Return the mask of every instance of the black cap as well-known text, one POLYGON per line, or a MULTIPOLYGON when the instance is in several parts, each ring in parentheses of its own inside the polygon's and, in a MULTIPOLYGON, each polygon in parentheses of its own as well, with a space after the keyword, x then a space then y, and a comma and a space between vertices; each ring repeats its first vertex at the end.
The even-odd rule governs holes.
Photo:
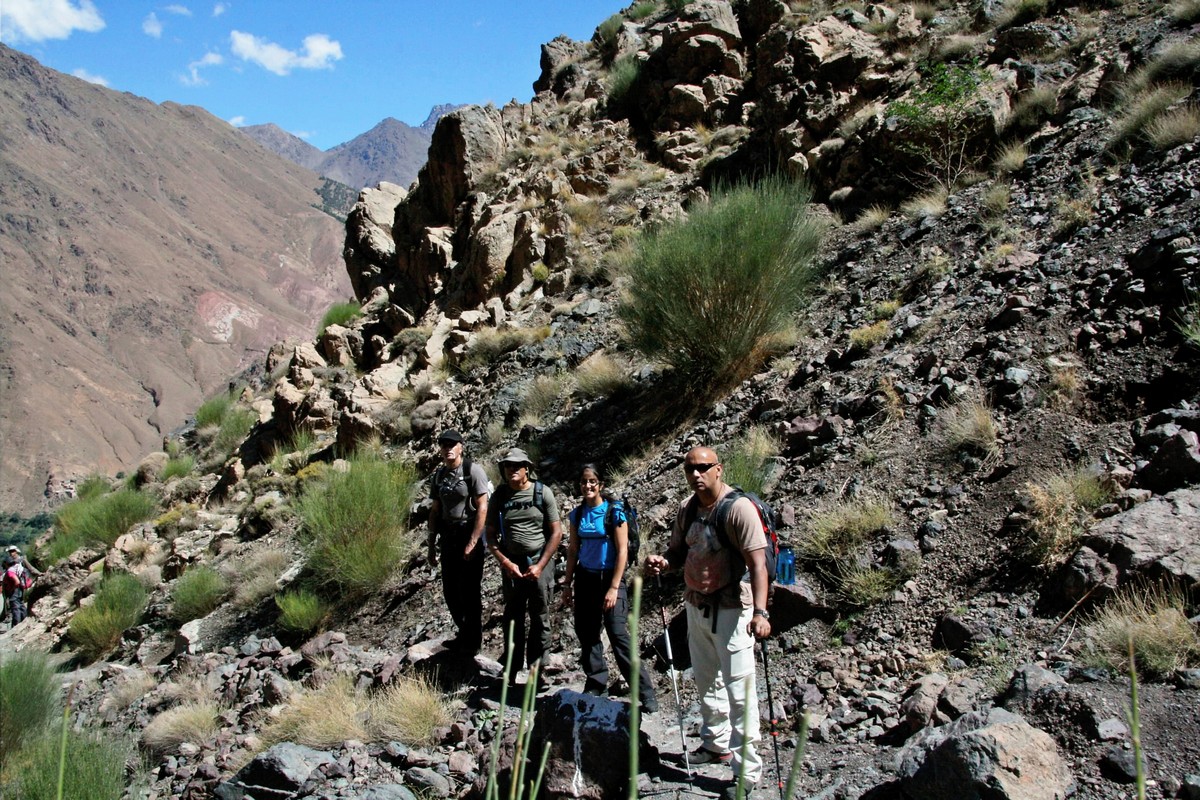
POLYGON ((456 429, 448 429, 441 434, 438 438, 438 443, 449 442, 459 443, 463 442, 463 437, 456 429))

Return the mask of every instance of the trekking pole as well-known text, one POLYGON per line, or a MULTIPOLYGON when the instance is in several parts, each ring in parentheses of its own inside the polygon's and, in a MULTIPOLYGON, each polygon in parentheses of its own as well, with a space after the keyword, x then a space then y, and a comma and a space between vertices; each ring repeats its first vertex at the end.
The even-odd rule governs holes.
MULTIPOLYGON (((676 703, 682 751, 688 778, 692 779, 692 774, 684 729, 683 711, 681 703, 679 688, 673 661, 673 656, 665 605, 664 601, 660 606, 664 632, 664 638, 668 667, 676 703)), ((656 585, 661 595, 661 577, 656 575, 656 585)))
POLYGON ((775 761, 777 782, 780 796, 780 800, 784 800, 784 781, 781 773, 778 738, 778 721, 775 714, 769 671, 767 651, 767 639, 765 638, 760 641, 764 667, 764 676, 766 684, 770 724, 770 735, 772 739, 775 761))

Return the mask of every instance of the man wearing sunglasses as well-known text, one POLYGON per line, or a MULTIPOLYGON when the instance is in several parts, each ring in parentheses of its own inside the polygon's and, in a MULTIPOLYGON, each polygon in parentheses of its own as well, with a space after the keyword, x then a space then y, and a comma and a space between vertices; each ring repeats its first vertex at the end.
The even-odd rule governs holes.
POLYGON ((739 774, 742 778, 745 798, 761 778, 762 764, 754 744, 761 738, 755 680, 754 639, 769 637, 771 629, 766 608, 769 585, 766 563, 767 540, 752 500, 736 497, 726 509, 721 500, 734 489, 722 481, 723 469, 714 450, 698 446, 687 453, 683 466, 687 482, 693 493, 680 505, 665 554, 648 556, 643 571, 652 576, 683 568, 689 647, 697 689, 701 699, 702 745, 690 755, 690 764, 731 763, 734 779, 724 795, 732 800, 736 795, 739 774), (723 516, 726 547, 715 529, 719 511, 723 516), (742 552, 740 560, 730 551, 734 546, 742 552), (746 759, 742 762, 743 741, 746 759))

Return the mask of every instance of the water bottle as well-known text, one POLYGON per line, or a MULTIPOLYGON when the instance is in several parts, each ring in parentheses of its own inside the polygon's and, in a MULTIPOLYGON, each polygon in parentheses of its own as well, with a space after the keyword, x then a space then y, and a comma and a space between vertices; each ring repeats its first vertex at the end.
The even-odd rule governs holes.
POLYGON ((781 545, 777 559, 776 582, 781 585, 793 585, 795 582, 795 564, 793 547, 781 545))

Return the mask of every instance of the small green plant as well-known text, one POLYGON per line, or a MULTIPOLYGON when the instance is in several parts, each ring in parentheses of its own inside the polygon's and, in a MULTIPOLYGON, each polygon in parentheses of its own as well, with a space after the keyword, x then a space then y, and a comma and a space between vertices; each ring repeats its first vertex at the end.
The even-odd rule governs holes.
POLYGON ((1084 629, 1085 641, 1089 656, 1094 663, 1119 671, 1127 667, 1129 642, 1133 642, 1134 662, 1139 671, 1153 679, 1166 679, 1177 669, 1193 666, 1200 662, 1200 637, 1189 622, 1183 593, 1174 586, 1155 584, 1131 584, 1099 608, 1091 617, 1084 629))
POLYGON ((1028 540, 1024 548, 1025 554, 1034 564, 1049 565, 1058 563, 1070 556, 1087 527, 1092 513, 1105 503, 1110 501, 1114 494, 1112 484, 1096 473, 1086 470, 1049 473, 1026 485, 1031 521, 1028 540))
POLYGON ((187 571, 176 580, 171 591, 172 615, 176 621, 182 623, 205 616, 215 609, 226 595, 228 588, 227 583, 223 576, 215 570, 206 566, 200 566, 187 571))
POLYGON ((276 596, 275 601, 280 612, 279 623, 281 627, 290 632, 306 635, 316 632, 320 629, 329 613, 329 608, 319 596, 307 590, 299 589, 284 592, 276 596))
POLYGON ((939 417, 939 426, 946 445, 951 451, 962 452, 981 457, 985 462, 991 462, 1000 456, 999 428, 992 409, 978 400, 967 399, 945 408, 939 417))
POLYGON ((693 209, 685 222, 663 226, 640 239, 637 254, 629 268, 630 285, 618 310, 632 345, 649 358, 665 362, 694 386, 703 386, 707 396, 739 382, 762 364, 773 339, 792 327, 792 315, 805 300, 814 277, 811 262, 824 229, 807 211, 809 192, 805 187, 774 176, 761 182, 714 189, 712 200, 693 209), (721 335, 696 335, 707 330, 721 335))
POLYGON ((890 328, 888 320, 880 320, 880 321, 851 330, 849 334, 850 349, 855 352, 862 353, 866 352, 887 339, 890 333, 890 328))
POLYGON ((540 284, 545 283, 549 278, 551 273, 549 268, 543 261, 536 261, 531 268, 531 275, 534 282, 540 284))
POLYGON ((1200 348, 1200 297, 1195 294, 1189 294, 1187 304, 1175 322, 1176 328, 1187 343, 1193 347, 1200 348))
POLYGON ((258 420, 258 414, 249 408, 234 407, 223 418, 213 443, 215 448, 222 453, 232 452, 244 440, 258 420))
POLYGON ((20 652, 7 654, 0 663, 0 729, 0 760, 8 764, 22 746, 40 736, 60 714, 60 693, 59 680, 48 657, 43 653, 32 650, 25 650, 20 652))
POLYGON ((330 471, 320 481, 306 487, 297 504, 310 547, 310 565, 315 573, 347 593, 361 595, 377 591, 397 567, 407 559, 414 546, 408 527, 409 509, 418 484, 415 468, 406 463, 385 461, 367 454, 351 457, 348 472, 330 471))
POLYGON ((895 315, 901 306, 900 301, 893 299, 876 303, 872 308, 871 315, 876 321, 891 320, 895 315))
POLYGON ((156 509, 155 499, 135 489, 122 489, 115 492, 100 495, 92 494, 75 500, 63 506, 55 515, 55 537, 63 536, 70 540, 82 543, 94 542, 110 546, 133 525, 152 517, 156 509))
POLYGON ((98 586, 91 605, 81 607, 71 619, 68 628, 69 636, 81 655, 90 661, 100 657, 116 646, 124 632, 138 623, 146 606, 147 595, 139 580, 126 573, 114 573, 105 576, 98 586))
POLYGON ((349 322, 362 315, 360 303, 353 301, 336 303, 328 309, 321 319, 317 331, 317 337, 321 336, 327 328, 333 325, 344 326, 349 322))
POLYGON ((724 467, 724 479, 727 483, 741 487, 745 490, 760 495, 764 494, 772 469, 772 459, 780 453, 780 443, 767 429, 759 426, 752 426, 746 432, 731 443, 722 460, 724 467))
POLYGON ((988 187, 981 197, 981 204, 987 213, 993 216, 999 216, 1005 213, 1011 199, 1011 186, 1006 183, 997 182, 988 187))
POLYGON ((836 583, 838 593, 849 605, 862 608, 876 604, 887 597, 899 584, 897 577, 889 570, 877 567, 863 567, 853 566, 837 576, 836 583))
POLYGON ((94 474, 86 477, 76 486, 76 499, 88 500, 110 492, 112 487, 109 479, 102 475, 94 474))
POLYGON ((195 466, 195 458, 189 455, 184 455, 169 459, 161 472, 160 478, 164 482, 177 477, 183 477, 191 473, 195 466))
POLYGON ((233 403, 233 398, 231 394, 225 392, 206 401, 195 411, 195 423, 197 429, 219 426, 233 403))
POLYGON ((617 35, 625 22, 625 18, 620 14, 613 14, 602 22, 597 29, 597 35, 601 43, 606 47, 610 47, 615 44, 617 35))

